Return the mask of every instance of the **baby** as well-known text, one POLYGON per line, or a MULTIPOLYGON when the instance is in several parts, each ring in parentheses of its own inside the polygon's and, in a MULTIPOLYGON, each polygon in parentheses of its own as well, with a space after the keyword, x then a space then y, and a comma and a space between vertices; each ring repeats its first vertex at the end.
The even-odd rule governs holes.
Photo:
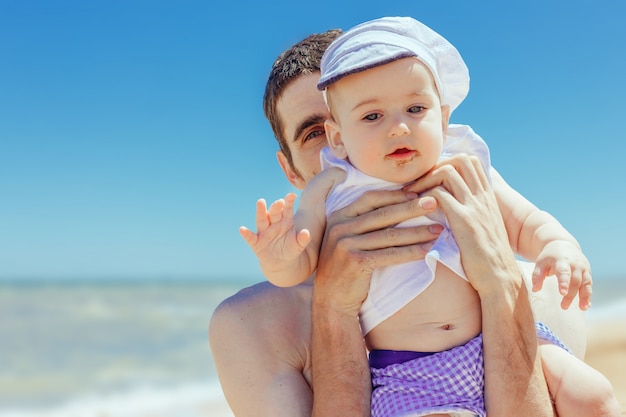
MULTIPOLYGON (((476 156, 490 176, 512 247, 519 255, 536 262, 534 281, 537 288, 546 275, 557 273, 562 296, 579 284, 579 306, 584 309, 590 306, 591 276, 589 264, 578 243, 552 216, 540 210, 507 185, 490 165, 488 148, 484 141, 467 126, 448 124, 451 112, 462 102, 469 90, 468 70, 457 50, 444 38, 412 18, 383 18, 358 25, 335 40, 324 54, 318 88, 323 92, 332 117, 325 125, 328 145, 321 153, 322 170, 304 189, 297 212, 293 214, 295 195, 291 194, 267 207, 262 199, 257 204, 257 234, 242 226, 241 234, 254 251, 268 280, 278 286, 293 286, 305 281, 315 270, 328 215, 352 202, 369 189, 399 189, 426 174, 443 160, 461 153, 476 156), (582 279, 568 279, 575 274, 582 279)), ((360 311, 361 328, 369 351, 373 381, 372 416, 426 415, 446 413, 463 416, 485 416, 483 393, 483 371, 480 299, 465 277, 458 248, 442 212, 398 225, 439 224, 445 228, 424 260, 375 270, 372 277, 369 294, 360 311)), ((536 323, 541 349, 548 349, 551 362, 544 369, 549 387, 560 387, 553 395, 559 415, 588 416, 597 411, 597 404, 614 394, 604 377, 569 353, 567 349, 545 325, 536 323)))

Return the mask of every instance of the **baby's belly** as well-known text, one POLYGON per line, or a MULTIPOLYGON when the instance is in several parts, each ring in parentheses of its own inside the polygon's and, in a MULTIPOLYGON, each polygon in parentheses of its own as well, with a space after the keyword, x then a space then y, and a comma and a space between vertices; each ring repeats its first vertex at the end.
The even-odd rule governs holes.
POLYGON ((368 349, 404 350, 430 352, 446 350, 465 343, 480 333, 481 325, 481 318, 480 299, 469 283, 441 264, 438 264, 434 281, 424 292, 415 298, 395 314, 370 331, 365 338, 368 349))

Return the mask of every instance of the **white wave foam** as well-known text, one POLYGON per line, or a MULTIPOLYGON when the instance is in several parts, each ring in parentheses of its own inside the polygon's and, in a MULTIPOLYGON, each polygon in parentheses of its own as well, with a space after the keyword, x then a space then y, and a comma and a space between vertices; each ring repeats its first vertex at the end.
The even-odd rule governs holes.
POLYGON ((24 409, 0 410, 0 417, 168 417, 231 417, 232 413, 228 409, 218 382, 210 381, 171 387, 138 387, 127 391, 108 394, 92 394, 73 399, 62 405, 48 409, 24 409))

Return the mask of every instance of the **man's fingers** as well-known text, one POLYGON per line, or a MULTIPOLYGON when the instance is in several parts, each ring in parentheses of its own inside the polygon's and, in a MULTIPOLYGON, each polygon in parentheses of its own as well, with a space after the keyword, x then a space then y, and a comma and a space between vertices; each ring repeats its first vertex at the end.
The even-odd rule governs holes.
MULTIPOLYGON (((434 241, 443 229, 441 225, 432 225, 403 228, 391 228, 375 231, 360 235, 346 235, 336 240, 336 246, 340 252, 344 253, 347 265, 371 272, 376 268, 414 261, 422 260, 431 248, 434 241)), ((337 232, 336 228, 331 232, 337 232)))
POLYGON ((370 212, 376 209, 409 201, 410 199, 405 192, 397 190, 398 191, 368 191, 348 206, 338 211, 343 216, 346 218, 354 218, 370 212))
MULTIPOLYGON (((395 191, 368 191, 348 206, 338 211, 344 218, 352 218, 362 216, 389 207, 416 200, 418 196, 414 193, 408 193, 404 191, 397 190, 395 191)), ((428 211, 424 211, 422 214, 426 213, 428 211)), ((401 220, 407 220, 402 218, 401 220)))
POLYGON ((429 173, 418 180, 413 185, 405 187, 405 190, 421 193, 429 189, 439 186, 443 186, 462 203, 468 194, 474 194, 490 187, 488 178, 478 158, 474 156, 461 155, 457 155, 442 162, 429 173))
MULTIPOLYGON (((363 214, 352 217, 358 210, 374 203, 370 201, 371 195, 365 200, 360 200, 358 205, 353 204, 347 207, 345 211, 340 211, 333 213, 329 219, 328 224, 332 225, 340 223, 348 224, 350 228, 350 234, 361 234, 394 226, 409 219, 425 215, 436 209, 437 203, 433 197, 414 198, 410 199, 401 191, 399 196, 403 196, 400 201, 393 204, 380 207, 368 212, 362 212, 363 214)), ((393 199, 397 202, 397 197, 393 199)))
POLYGON ((436 224, 426 226, 421 226, 402 228, 387 228, 359 235, 355 235, 347 236, 341 239, 346 245, 360 251, 374 251, 385 248, 401 247, 422 244, 429 244, 432 246, 431 242, 437 238, 443 229, 442 225, 436 224))
POLYGON ((350 264, 355 265, 360 265, 362 269, 370 272, 375 269, 407 262, 423 260, 426 254, 432 245, 428 243, 396 247, 390 247, 366 251, 352 250, 350 257, 350 264))
POLYGON ((457 170, 462 176, 470 190, 482 190, 490 188, 490 182, 482 164, 477 156, 470 156, 458 155, 452 159, 454 161, 458 159, 459 162, 455 165, 457 170))
POLYGON ((483 183, 480 176, 485 177, 482 167, 478 158, 460 154, 441 162, 433 171, 433 175, 442 175, 444 179, 444 183, 452 193, 456 195, 459 193, 467 190, 474 191, 483 189, 483 183))

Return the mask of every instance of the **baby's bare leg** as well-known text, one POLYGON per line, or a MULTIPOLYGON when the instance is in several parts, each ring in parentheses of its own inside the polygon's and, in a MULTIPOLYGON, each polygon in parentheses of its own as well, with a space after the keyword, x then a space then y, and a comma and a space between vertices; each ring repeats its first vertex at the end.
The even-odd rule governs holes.
POLYGON ((540 345, 543 369, 551 396, 555 404, 557 415, 561 417, 621 417, 620 406, 615 395, 613 388, 606 377, 593 368, 564 350, 554 345, 546 343, 540 345))

